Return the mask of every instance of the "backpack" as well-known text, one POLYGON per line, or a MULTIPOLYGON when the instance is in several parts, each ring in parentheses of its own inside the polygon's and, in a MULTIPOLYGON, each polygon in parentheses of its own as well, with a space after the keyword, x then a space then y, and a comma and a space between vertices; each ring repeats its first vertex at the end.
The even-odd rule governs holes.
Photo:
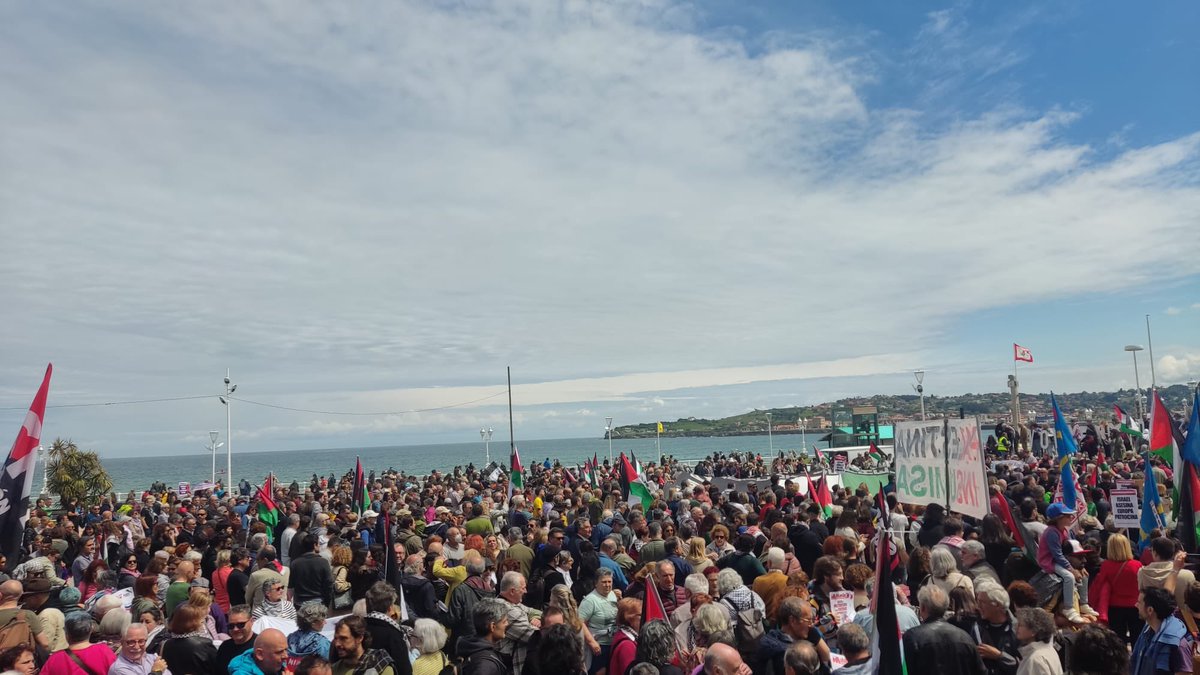
MULTIPOLYGON (((488 650, 473 654, 463 662, 459 671, 463 675, 473 675, 479 672, 479 668, 483 662, 491 662, 499 672, 510 672, 511 670, 499 657, 494 651, 488 650)), ((441 675, 447 675, 444 667, 441 675)))
POLYGON ((441 655, 443 664, 442 669, 439 671, 439 675, 459 675, 463 668, 464 663, 461 659, 449 660, 443 652, 441 655))
POLYGON ((0 628, 0 651, 17 646, 26 646, 33 647, 35 643, 33 632, 24 615, 25 610, 18 609, 12 618, 0 628))
POLYGON ((735 619, 733 627, 734 636, 736 640, 739 653, 745 658, 754 656, 758 650, 759 644, 765 634, 763 611, 751 605, 744 609, 739 609, 732 604, 721 600, 726 606, 733 610, 735 619))

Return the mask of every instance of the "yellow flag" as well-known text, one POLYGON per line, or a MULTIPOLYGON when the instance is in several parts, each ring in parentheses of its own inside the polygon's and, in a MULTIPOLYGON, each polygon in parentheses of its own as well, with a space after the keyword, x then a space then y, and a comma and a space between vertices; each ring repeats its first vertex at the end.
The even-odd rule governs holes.
POLYGON ((657 424, 657 433, 661 434, 663 431, 663 425, 660 421, 657 424))

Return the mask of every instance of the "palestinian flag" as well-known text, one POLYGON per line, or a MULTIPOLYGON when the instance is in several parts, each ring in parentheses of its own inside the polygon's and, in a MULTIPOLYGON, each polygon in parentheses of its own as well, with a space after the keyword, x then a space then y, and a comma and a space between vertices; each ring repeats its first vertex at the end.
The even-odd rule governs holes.
POLYGON ((1150 431, 1150 454, 1159 457, 1166 465, 1171 467, 1174 473, 1173 480, 1177 489, 1181 480, 1181 460, 1174 433, 1174 421, 1155 388, 1152 393, 1150 431))
POLYGON ((1009 502, 1005 495, 999 493, 997 501, 998 508, 994 511, 1006 526, 1012 535, 1015 543, 1032 562, 1037 560, 1037 540, 1026 528, 1024 523, 1015 519, 1011 510, 1009 502))
POLYGON ((519 453, 514 446, 510 459, 510 472, 507 496, 510 503, 514 491, 523 491, 524 487, 523 467, 519 458, 519 453))
POLYGON ((620 458, 621 466, 619 475, 624 499, 632 506, 636 504, 641 504, 644 510, 648 509, 653 499, 648 486, 637 474, 633 466, 625 455, 621 453, 620 458))
POLYGON ((642 617, 642 625, 644 626, 647 622, 655 620, 665 621, 669 624, 670 620, 663 603, 653 575, 649 575, 645 581, 645 597, 643 602, 642 617))
POLYGON ((824 475, 818 480, 814 482, 806 467, 805 474, 808 481, 808 495, 821 509, 823 516, 827 518, 832 515, 832 497, 825 479, 824 475))
POLYGON ((631 455, 632 464, 636 473, 638 477, 644 480, 646 476, 644 468, 637 459, 635 455, 631 451, 631 455))
MULTIPOLYGON (((895 604, 895 593, 893 585, 893 570, 899 563, 893 537, 887 535, 881 530, 877 540, 876 563, 874 593, 871 602, 875 617, 875 631, 872 640, 872 658, 876 665, 874 671, 877 675, 906 675, 907 671, 901 639, 902 635, 899 624, 895 604)), ((882 513, 887 513, 885 500, 881 489, 878 496, 882 513)))
POLYGON ((873 461, 879 462, 883 461, 887 458, 882 451, 877 446, 873 441, 870 445, 869 451, 866 456, 873 461))
POLYGON ((1176 532, 1186 551, 1195 553, 1200 546, 1200 391, 1194 394, 1193 406, 1186 436, 1181 446, 1184 476, 1181 482, 1180 493, 1180 506, 1176 532))
POLYGON ((272 476, 268 475, 263 485, 259 489, 256 495, 258 520, 268 526, 267 535, 269 539, 278 523, 280 512, 273 498, 274 484, 272 476))
POLYGON ((355 476, 352 491, 352 510, 360 516, 366 510, 370 501, 363 470, 360 458, 356 458, 356 465, 355 476))
POLYGON ((1140 421, 1135 421, 1118 405, 1114 405, 1114 411, 1119 427, 1119 431, 1128 435, 1141 438, 1143 435, 1142 427, 1140 421))
POLYGON ((578 481, 573 473, 566 466, 562 466, 561 469, 562 474, 565 481, 572 486, 576 484, 578 481))

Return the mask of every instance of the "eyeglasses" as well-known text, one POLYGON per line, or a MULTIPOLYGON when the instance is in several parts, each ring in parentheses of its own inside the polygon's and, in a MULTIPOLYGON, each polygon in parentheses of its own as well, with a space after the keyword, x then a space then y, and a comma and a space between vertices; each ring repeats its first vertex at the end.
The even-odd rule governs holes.
POLYGON ((227 624, 229 628, 242 629, 247 625, 248 621, 244 621, 242 622, 230 622, 227 624))

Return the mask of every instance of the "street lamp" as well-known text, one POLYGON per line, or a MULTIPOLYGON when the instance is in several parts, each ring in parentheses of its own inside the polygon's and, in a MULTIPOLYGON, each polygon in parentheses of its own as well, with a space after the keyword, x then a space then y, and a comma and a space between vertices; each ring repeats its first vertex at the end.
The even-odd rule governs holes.
POLYGON ((1138 365, 1137 352, 1141 351, 1144 349, 1141 345, 1129 344, 1124 347, 1124 351, 1131 352, 1133 356, 1134 367, 1135 371, 1135 383, 1137 399, 1137 405, 1139 416, 1138 423, 1142 424, 1144 420, 1144 412, 1140 382, 1140 377, 1138 371, 1138 365))
POLYGON ((483 441, 485 442, 485 458, 486 462, 485 466, 490 466, 490 439, 493 434, 493 429, 489 428, 481 428, 479 432, 483 441))
POLYGON ((225 405, 227 413, 227 434, 226 438, 227 460, 226 474, 224 483, 227 493, 230 489, 232 484, 232 446, 231 423, 231 395, 237 390, 237 384, 231 384, 229 369, 224 379, 225 391, 225 395, 218 398, 225 405))
POLYGON ((212 475, 211 482, 215 485, 216 469, 216 451, 221 447, 225 445, 225 443, 218 443, 219 432, 214 430, 209 432, 210 442, 208 449, 210 452, 212 460, 212 475))
POLYGON ((606 417, 606 425, 605 429, 608 440, 609 457, 610 465, 611 466, 613 462, 612 443, 612 425, 613 417, 606 417))
POLYGON ((926 421, 926 416, 924 398, 923 380, 925 372, 924 370, 917 370, 913 373, 917 383, 913 387, 920 397, 920 403, 921 419, 926 421))
POLYGON ((773 441, 771 419, 772 415, 769 412, 765 414, 767 422, 768 429, 769 443, 769 453, 773 458, 773 441))
POLYGON ((806 441, 806 432, 807 420, 801 416, 798 420, 798 424, 801 429, 802 433, 802 443, 801 454, 803 455, 806 451, 807 446, 806 441))

